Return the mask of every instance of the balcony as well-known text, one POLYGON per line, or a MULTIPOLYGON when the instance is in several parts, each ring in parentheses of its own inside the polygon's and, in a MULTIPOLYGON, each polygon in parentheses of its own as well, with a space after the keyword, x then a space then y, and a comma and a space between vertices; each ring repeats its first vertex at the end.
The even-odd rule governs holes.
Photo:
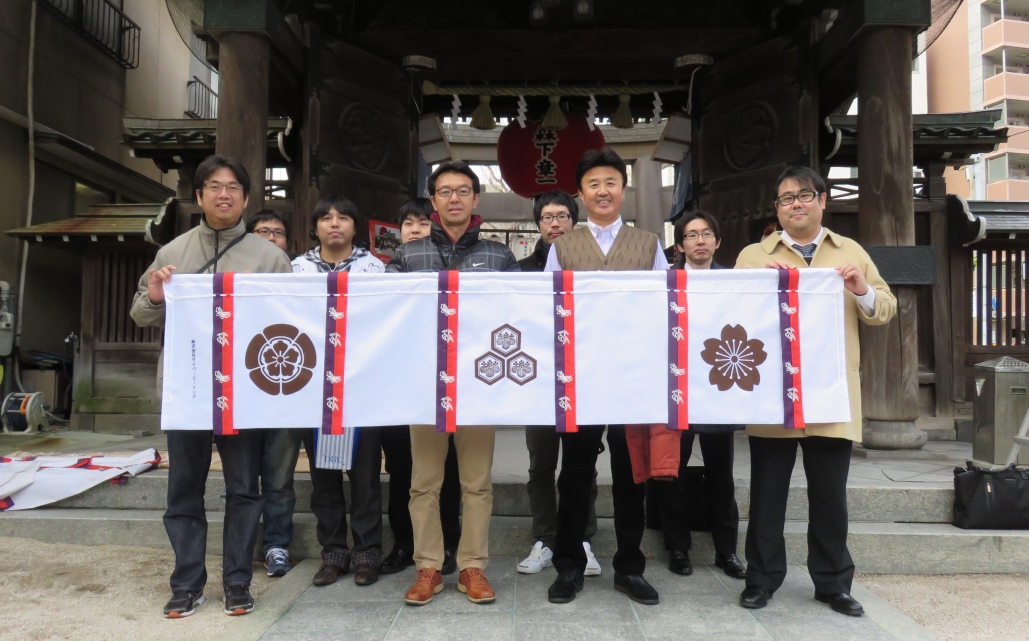
POLYGON ((1008 179, 987 184, 987 200, 1007 201, 1012 200, 1020 201, 1029 200, 1029 180, 1012 179, 1008 179))
POLYGON ((1002 72, 985 79, 984 84, 984 106, 994 106, 1005 100, 1029 100, 1029 74, 1002 72))
POLYGON ((1012 56, 1023 58, 1029 58, 1029 22, 1009 19, 1003 19, 986 26, 982 31, 982 50, 984 55, 996 61, 1000 61, 1000 49, 1008 49, 1009 62, 1012 56))
POLYGON ((187 83, 188 101, 188 107, 184 114, 190 118, 197 119, 216 119, 218 107, 218 94, 211 89, 212 88, 195 76, 187 83))
POLYGON ((62 20, 70 25, 83 36, 126 69, 134 69, 139 65, 140 28, 117 7, 107 0, 42 0, 41 4, 49 9, 62 20))

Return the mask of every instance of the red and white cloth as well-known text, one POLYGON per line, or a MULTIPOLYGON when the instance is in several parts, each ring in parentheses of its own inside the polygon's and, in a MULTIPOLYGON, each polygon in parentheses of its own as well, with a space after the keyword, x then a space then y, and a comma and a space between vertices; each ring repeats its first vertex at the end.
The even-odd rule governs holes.
POLYGON ((124 475, 135 476, 160 463, 160 456, 155 449, 151 448, 130 456, 99 456, 87 457, 65 456, 32 456, 21 458, 0 457, 0 511, 11 511, 35 508, 77 495, 107 480, 124 475))
POLYGON ((616 423, 665 423, 683 430, 691 423, 765 423, 792 426, 850 420, 846 377, 842 279, 831 269, 779 270, 715 270, 717 271, 385 274, 245 274, 177 275, 168 286, 162 422, 164 429, 210 429, 227 434, 239 429, 278 427, 319 428, 325 434, 342 434, 350 427, 435 423, 441 430, 463 425, 554 425, 561 430, 576 430, 578 425, 616 423))

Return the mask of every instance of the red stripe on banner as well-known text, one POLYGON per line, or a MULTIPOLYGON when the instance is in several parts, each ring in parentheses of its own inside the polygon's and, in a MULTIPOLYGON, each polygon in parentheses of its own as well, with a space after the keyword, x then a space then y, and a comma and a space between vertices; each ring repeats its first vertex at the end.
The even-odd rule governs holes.
POLYGON ((222 330, 226 335, 227 339, 221 347, 223 374, 228 378, 221 386, 222 395, 227 401, 225 406, 222 410, 222 435, 233 435, 238 433, 234 426, 234 396, 233 392, 235 379, 233 364, 234 326, 234 273, 221 273, 223 287, 222 308, 226 315, 223 321, 222 330))
POLYGON ((684 334, 682 339, 677 344, 678 351, 677 355, 678 367, 687 373, 677 378, 678 389, 683 398, 682 403, 676 405, 677 415, 677 428, 682 431, 689 429, 689 319, 687 290, 687 269, 676 270, 676 291, 677 305, 683 310, 678 313, 678 326, 682 328, 684 334))
POLYGON ((570 379, 565 386, 565 394, 568 398, 569 407, 565 415, 565 432, 571 433, 578 432, 577 411, 577 375, 575 355, 575 323, 574 272, 570 270, 564 270, 562 274, 563 284, 563 307, 572 312, 565 320, 564 326, 568 339, 564 345, 565 373, 570 379))
POLYGON ((334 348, 334 363, 338 372, 338 381, 333 383, 333 396, 339 400, 337 409, 333 410, 331 426, 331 434, 339 435, 344 433, 343 416, 345 403, 344 390, 346 343, 348 308, 347 309, 348 300, 349 272, 336 272, 337 287, 336 302, 336 310, 340 312, 339 317, 335 319, 335 330, 339 337, 338 343, 334 348))
POLYGON ((796 390, 796 398, 793 402, 794 418, 794 427, 798 429, 806 427, 803 411, 803 399, 800 325, 799 288, 800 272, 796 269, 789 269, 789 285, 788 290, 789 306, 798 310, 790 318, 791 327, 794 331, 796 339, 790 343, 791 347, 791 359, 796 369, 796 373, 792 375, 793 381, 793 386, 796 390))
POLYGON ((453 411, 447 413, 446 424, 446 432, 456 432, 457 425, 456 420, 458 404, 457 391, 457 364, 459 313, 459 271, 452 270, 448 272, 447 305, 456 312, 447 318, 447 322, 452 334, 452 340, 446 345, 446 369, 449 382, 446 384, 447 396, 452 399, 453 411))

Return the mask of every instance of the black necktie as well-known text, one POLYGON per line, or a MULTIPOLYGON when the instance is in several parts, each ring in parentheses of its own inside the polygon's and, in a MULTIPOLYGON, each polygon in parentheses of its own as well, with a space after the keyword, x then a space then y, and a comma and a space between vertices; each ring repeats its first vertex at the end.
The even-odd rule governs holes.
POLYGON ((793 244, 792 246, 801 253, 808 265, 810 264, 818 244, 814 242, 806 245, 793 244))

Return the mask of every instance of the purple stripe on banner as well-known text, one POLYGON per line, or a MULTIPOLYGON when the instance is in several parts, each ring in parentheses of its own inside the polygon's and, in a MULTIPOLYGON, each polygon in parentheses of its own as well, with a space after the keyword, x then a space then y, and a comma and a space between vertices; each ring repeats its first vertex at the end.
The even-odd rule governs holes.
POLYGON ((793 376, 786 367, 792 357, 792 351, 790 343, 787 337, 787 330, 792 326, 787 310, 789 306, 789 271, 784 269, 778 269, 778 293, 782 363, 782 375, 783 387, 782 396, 784 412, 784 427, 794 427, 795 421, 793 403, 788 394, 788 390, 793 386, 793 376))
POLYGON ((436 426, 437 432, 446 432, 446 410, 443 406, 442 401, 447 395, 447 390, 445 378, 447 371, 447 344, 443 337, 449 325, 447 316, 443 313, 443 309, 447 307, 448 299, 449 275, 447 270, 438 272, 438 278, 437 335, 437 364, 436 387, 437 391, 436 416, 436 426))
MULTIPOLYGON (((561 271, 552 272, 553 280, 554 304, 554 338, 555 360, 555 372, 565 372, 565 349, 559 338, 560 332, 564 331, 565 327, 564 318, 557 312, 557 308, 563 305, 563 276, 561 271)), ((555 417, 555 427, 558 432, 566 432, 566 413, 559 405, 559 399, 565 396, 565 383, 555 376, 555 395, 554 399, 555 417)))
POLYGON ((671 330, 678 325, 678 314, 674 309, 678 303, 676 294, 677 280, 675 269, 669 269, 667 273, 668 331, 668 360, 669 364, 668 373, 668 421, 667 425, 669 429, 679 429, 678 422, 678 409, 672 395, 678 388, 678 380, 671 366, 678 364, 678 344, 671 330))
MULTIPOLYGON (((222 347, 218 340, 218 335, 223 332, 223 320, 215 310, 220 309, 224 295, 224 274, 216 273, 213 278, 212 317, 213 321, 212 342, 212 364, 214 372, 221 372, 223 368, 222 347)), ((218 406, 218 398, 222 396, 222 384, 211 372, 211 378, 213 387, 212 400, 212 426, 214 435, 219 435, 223 433, 222 411, 218 406)))
MULTIPOLYGON (((327 298, 325 316, 324 366, 326 374, 335 371, 335 348, 330 341, 330 335, 336 331, 336 322, 328 310, 336 305, 338 293, 338 283, 335 272, 326 273, 327 281, 327 298)), ((332 410, 327 401, 333 396, 333 385, 328 376, 323 374, 323 400, 321 433, 326 434, 331 434, 332 424, 332 410)))

